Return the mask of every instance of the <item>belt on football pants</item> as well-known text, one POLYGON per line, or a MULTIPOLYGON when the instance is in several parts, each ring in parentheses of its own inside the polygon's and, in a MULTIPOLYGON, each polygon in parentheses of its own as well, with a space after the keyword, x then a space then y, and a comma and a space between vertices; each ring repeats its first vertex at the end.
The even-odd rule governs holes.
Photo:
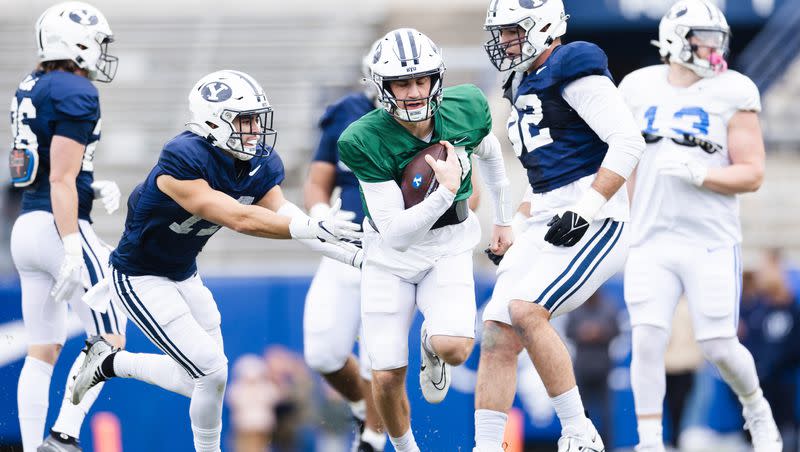
MULTIPOLYGON (((430 229, 437 229, 442 227, 461 223, 468 218, 469 213, 468 200, 463 200, 457 201, 446 210, 433 225, 430 229)), ((371 218, 367 217, 370 224, 375 231, 379 231, 376 225, 371 218)))

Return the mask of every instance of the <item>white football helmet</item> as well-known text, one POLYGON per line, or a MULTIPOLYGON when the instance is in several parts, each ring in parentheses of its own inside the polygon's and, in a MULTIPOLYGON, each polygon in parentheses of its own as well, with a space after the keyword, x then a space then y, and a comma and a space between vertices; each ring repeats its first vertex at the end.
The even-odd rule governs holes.
POLYGON ((74 62, 82 69, 86 70, 90 79, 100 82, 110 82, 115 76, 118 64, 118 58, 108 54, 108 44, 114 40, 112 31, 104 15, 96 8, 86 3, 74 1, 61 3, 50 7, 38 19, 35 27, 40 61, 70 60, 74 62))
POLYGON ((370 67, 371 79, 378 93, 378 100, 385 110, 398 119, 409 122, 419 122, 432 117, 441 104, 445 67, 440 50, 433 41, 417 30, 410 28, 400 28, 387 33, 379 42, 373 53, 370 67), (396 99, 390 88, 391 81, 415 79, 429 76, 431 80, 429 96, 423 99, 396 99), (408 103, 416 103, 423 100, 426 105, 413 109, 406 108, 408 103))
POLYGON ((187 125, 190 131, 205 138, 215 146, 228 152, 240 160, 249 160, 253 158, 268 155, 273 149, 277 133, 272 127, 273 111, 263 89, 257 81, 247 74, 232 70, 222 70, 204 76, 194 86, 188 96, 191 118, 187 125))
POLYGON ((563 0, 490 0, 484 27, 491 35, 491 39, 487 41, 484 47, 491 61, 496 68, 501 71, 513 70, 519 72, 524 72, 528 70, 537 57, 547 50, 556 38, 563 36, 566 32, 569 15, 565 14, 563 0), (510 42, 502 43, 500 37, 500 30, 521 27, 526 33, 518 39, 510 42), (521 55, 510 57, 507 53, 508 47, 521 44, 521 55))
POLYGON ((724 16, 717 6, 707 0, 680 0, 672 6, 660 21, 659 30, 659 41, 651 41, 659 50, 662 59, 666 62, 673 62, 689 68, 701 77, 712 77, 727 70, 726 58, 729 51, 730 29, 724 16), (696 53, 697 49, 702 46, 711 48, 711 52, 708 59, 699 58, 696 53), (695 38, 695 45, 690 42, 690 38, 695 38))

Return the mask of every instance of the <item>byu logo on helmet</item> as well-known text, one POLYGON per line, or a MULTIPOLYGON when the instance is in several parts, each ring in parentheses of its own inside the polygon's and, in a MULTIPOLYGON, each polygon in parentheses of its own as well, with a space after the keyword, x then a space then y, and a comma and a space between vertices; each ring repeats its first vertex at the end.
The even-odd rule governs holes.
POLYGON ((204 99, 210 102, 220 102, 228 100, 232 96, 232 91, 230 87, 224 83, 220 82, 210 82, 201 88, 201 94, 204 99))
POLYGON ((74 22, 83 25, 96 25, 99 21, 98 17, 94 14, 90 14, 87 10, 75 10, 69 13, 69 18, 74 22))
POLYGON ((519 0, 519 5, 524 8, 529 9, 533 9, 538 8, 542 6, 547 3, 548 0, 519 0))
POLYGON ((422 185, 423 179, 421 174, 416 174, 412 181, 412 185, 414 188, 418 188, 422 185))

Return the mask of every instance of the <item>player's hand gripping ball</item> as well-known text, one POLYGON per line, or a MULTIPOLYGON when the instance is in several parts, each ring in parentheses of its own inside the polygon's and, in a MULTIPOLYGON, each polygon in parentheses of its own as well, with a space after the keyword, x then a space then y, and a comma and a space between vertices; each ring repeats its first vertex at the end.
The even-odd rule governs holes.
POLYGON ((436 180, 434 171, 426 161, 424 156, 429 155, 437 160, 446 160, 447 156, 447 152, 445 146, 439 143, 436 143, 418 152, 416 156, 408 163, 403 172, 401 180, 401 189, 404 201, 405 210, 421 202, 430 194, 437 189, 439 184, 436 180))

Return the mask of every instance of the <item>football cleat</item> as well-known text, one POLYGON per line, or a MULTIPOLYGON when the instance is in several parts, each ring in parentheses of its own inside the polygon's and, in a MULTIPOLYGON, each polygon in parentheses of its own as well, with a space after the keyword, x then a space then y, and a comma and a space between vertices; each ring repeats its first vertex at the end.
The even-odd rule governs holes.
POLYGON ((572 426, 567 426, 562 429, 561 437, 558 441, 558 452, 605 452, 604 444, 599 434, 593 425, 590 420, 586 419, 584 428, 580 429, 572 426))
POLYGON ((421 356, 420 379, 420 386, 424 397, 429 403, 436 404, 441 402, 445 397, 449 389, 451 382, 451 369, 450 365, 441 360, 436 354, 428 350, 425 345, 427 338, 427 331, 424 322, 421 328, 421 356))
POLYGON ((77 440, 63 433, 59 433, 50 431, 52 432, 36 450, 38 452, 83 452, 77 440))
POLYGON ((381 452, 376 449, 370 444, 364 441, 360 441, 355 452, 381 452))
POLYGON ((762 399, 762 402, 758 408, 754 410, 743 409, 743 416, 745 420, 744 428, 750 432, 754 452, 781 452, 783 449, 782 439, 772 414, 770 406, 766 399, 762 399))
POLYGON ((100 336, 94 336, 86 340, 86 347, 83 349, 86 354, 84 361, 74 379, 72 386, 72 395, 71 399, 72 403, 76 405, 80 402, 87 391, 97 384, 108 379, 103 374, 101 370, 101 365, 107 356, 115 352, 114 348, 104 339, 100 336))

